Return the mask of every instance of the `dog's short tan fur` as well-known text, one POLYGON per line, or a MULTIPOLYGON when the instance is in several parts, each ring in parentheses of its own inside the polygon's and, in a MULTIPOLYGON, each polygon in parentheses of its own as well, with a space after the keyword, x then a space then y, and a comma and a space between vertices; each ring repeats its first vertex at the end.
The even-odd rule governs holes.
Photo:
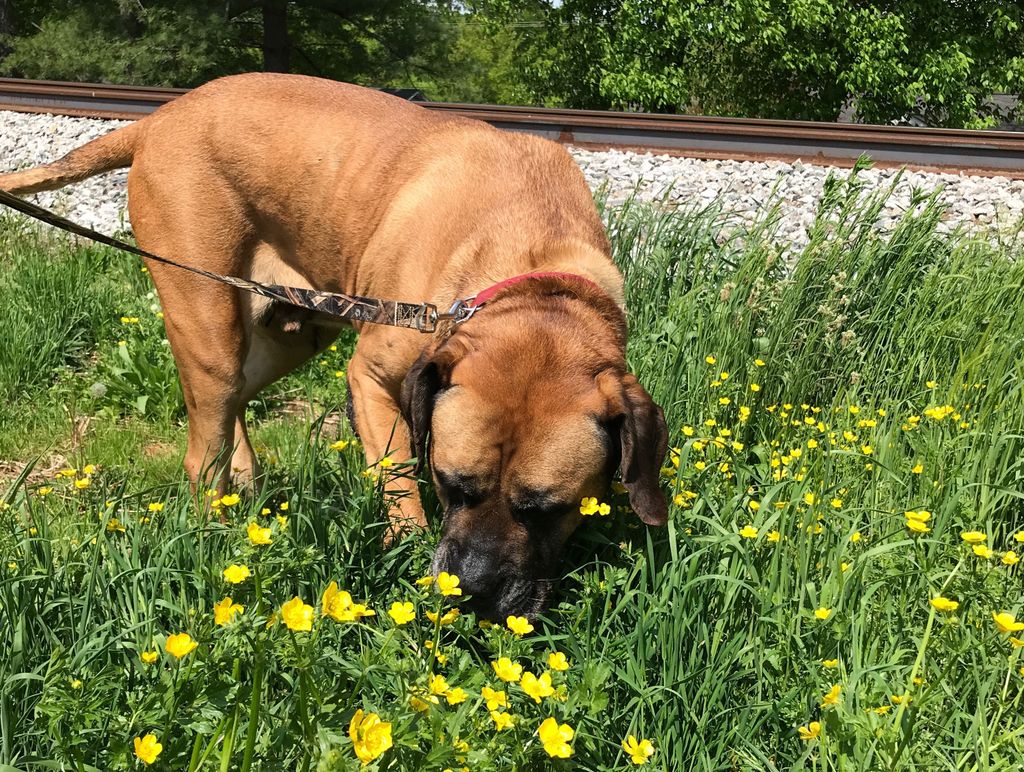
MULTIPOLYGON (((254 280, 407 301, 432 301, 442 308, 503 279, 532 271, 566 271, 594 282, 548 279, 516 283, 444 341, 407 329, 364 325, 348 374, 356 424, 369 462, 429 455, 425 435, 431 430, 435 479, 449 510, 437 566, 463 570, 483 598, 488 578, 472 578, 473 571, 509 574, 508 586, 493 593, 506 607, 537 610, 552 560, 536 554, 538 527, 557 552, 577 522, 580 497, 599 494, 620 455, 633 506, 649 522, 663 522, 666 506, 656 484, 666 438, 660 411, 624 368, 623 288, 589 190, 571 157, 556 143, 441 114, 360 87, 292 75, 250 74, 214 80, 138 121, 87 144, 48 166, 0 176, 0 188, 19 194, 50 189, 128 164, 129 215, 140 247, 174 260, 254 280), (453 477, 479 500, 451 503, 453 477), (531 507, 550 522, 531 523, 531 507), (537 503, 567 506, 560 514, 537 503)), ((230 479, 251 480, 258 470, 244 422, 245 405, 263 388, 329 345, 334 333, 264 300, 183 271, 150 262, 189 412, 188 474, 225 490, 230 479), (214 462, 230 450, 230 465, 214 462)), ((400 494, 394 516, 422 524, 425 518, 411 478, 392 479, 400 494)))

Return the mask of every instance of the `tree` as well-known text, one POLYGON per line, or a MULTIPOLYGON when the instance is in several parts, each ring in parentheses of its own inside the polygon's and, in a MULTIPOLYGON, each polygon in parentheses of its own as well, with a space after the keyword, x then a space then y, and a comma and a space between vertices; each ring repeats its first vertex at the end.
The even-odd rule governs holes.
MULTIPOLYGON (((1024 10, 1016 0, 565 0, 561 3, 542 1, 543 33, 520 35, 523 71, 538 100, 578 107, 833 120, 851 104, 858 119, 873 122, 921 121, 936 126, 985 126, 995 121, 994 107, 985 102, 994 92, 1024 93, 1024 10)), ((538 0, 481 0, 488 11, 509 20, 536 13, 538 0)))
POLYGON ((301 72, 374 85, 414 85, 416 78, 429 78, 442 71, 456 38, 448 18, 457 13, 452 7, 419 0, 152 0, 144 4, 123 0, 5 0, 13 10, 14 27, 5 38, 9 52, 0 62, 0 71, 23 77, 152 85, 194 86, 220 75, 256 70, 301 72))

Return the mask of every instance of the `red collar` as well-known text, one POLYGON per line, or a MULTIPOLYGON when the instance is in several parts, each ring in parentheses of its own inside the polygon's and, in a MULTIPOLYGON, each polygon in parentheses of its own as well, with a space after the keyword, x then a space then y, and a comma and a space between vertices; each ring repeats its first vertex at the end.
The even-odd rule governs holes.
POLYGON ((501 281, 488 287, 466 301, 466 307, 475 309, 485 304, 503 289, 529 279, 570 279, 584 282, 597 287, 596 283, 580 275, 564 272, 532 272, 515 276, 501 281))

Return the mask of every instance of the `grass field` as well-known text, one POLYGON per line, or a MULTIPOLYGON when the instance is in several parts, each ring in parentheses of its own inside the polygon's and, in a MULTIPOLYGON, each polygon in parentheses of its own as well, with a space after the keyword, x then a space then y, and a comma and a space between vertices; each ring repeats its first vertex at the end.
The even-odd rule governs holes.
POLYGON ((668 770, 879 769, 1018 770, 1024 762, 1024 629, 1019 553, 1024 552, 1024 261, 1016 233, 996 242, 935 232, 941 211, 925 193, 889 236, 873 228, 884 195, 861 191, 855 175, 829 184, 807 247, 793 255, 777 242, 771 209, 753 228, 737 230, 716 210, 662 212, 631 205, 605 213, 617 258, 628 280, 631 365, 667 414, 673 450, 663 473, 673 503, 669 527, 647 530, 611 491, 612 515, 589 517, 571 545, 554 606, 522 635, 449 612, 451 598, 415 582, 426 573, 436 533, 419 534, 383 551, 382 494, 342 416, 347 340, 251 406, 269 482, 259 498, 221 501, 228 523, 207 522, 179 471, 184 439, 180 393, 147 276, 133 259, 6 225, 0 228, 0 557, 0 770, 218 769, 597 770, 632 768, 624 739, 651 740, 650 768, 668 770))

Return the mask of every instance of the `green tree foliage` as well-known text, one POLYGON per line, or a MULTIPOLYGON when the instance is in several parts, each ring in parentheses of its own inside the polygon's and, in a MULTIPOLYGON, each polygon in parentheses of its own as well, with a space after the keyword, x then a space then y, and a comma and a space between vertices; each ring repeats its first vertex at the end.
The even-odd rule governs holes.
MULTIPOLYGON (((566 0, 541 7, 544 29, 537 34, 521 33, 522 70, 539 100, 576 107, 637 109, 650 111, 832 120, 852 104, 860 121, 877 122, 918 120, 936 126, 985 126, 997 119, 987 100, 994 92, 1024 93, 1024 11, 1018 0, 566 0)), ((537 0, 485 0, 485 8, 507 20, 537 13, 537 0)))
POLYGON ((483 66, 500 40, 475 34, 459 37, 466 26, 462 14, 450 5, 417 0, 151 0, 143 4, 132 0, 0 0, 6 14, 5 55, 0 63, 3 74, 34 78, 153 85, 194 86, 220 75, 262 69, 298 72, 371 85, 452 89, 467 95, 501 92, 483 66))

